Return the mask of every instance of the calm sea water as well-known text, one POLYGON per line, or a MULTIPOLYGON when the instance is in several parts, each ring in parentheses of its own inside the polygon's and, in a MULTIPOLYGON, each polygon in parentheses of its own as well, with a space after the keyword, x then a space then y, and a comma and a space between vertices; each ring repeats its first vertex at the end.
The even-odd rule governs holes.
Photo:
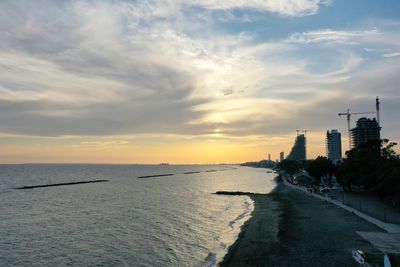
POLYGON ((245 196, 220 196, 211 193, 221 190, 246 191, 265 193, 270 192, 274 187, 274 175, 263 169, 224 165, 153 166, 149 165, 0 165, 0 266, 208 266, 213 266, 222 258, 236 238, 240 227, 250 214, 253 208, 251 200, 245 196), (21 190, 14 189, 21 186, 89 180, 108 179, 110 182, 21 190), (135 178, 144 175, 167 174, 175 174, 171 176, 142 179, 135 178), (184 174, 184 172, 197 172, 201 173, 184 174))

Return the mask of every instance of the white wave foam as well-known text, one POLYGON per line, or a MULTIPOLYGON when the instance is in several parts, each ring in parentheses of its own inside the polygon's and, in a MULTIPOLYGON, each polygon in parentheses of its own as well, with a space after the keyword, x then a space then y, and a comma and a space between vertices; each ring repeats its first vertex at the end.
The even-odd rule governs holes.
POLYGON ((254 209, 254 203, 250 198, 246 196, 243 200, 242 207, 242 211, 236 218, 232 220, 228 223, 228 227, 221 235, 216 238, 220 243, 220 253, 218 253, 218 258, 222 259, 227 253, 229 248, 237 239, 241 229, 241 227, 251 216, 251 214, 254 209))

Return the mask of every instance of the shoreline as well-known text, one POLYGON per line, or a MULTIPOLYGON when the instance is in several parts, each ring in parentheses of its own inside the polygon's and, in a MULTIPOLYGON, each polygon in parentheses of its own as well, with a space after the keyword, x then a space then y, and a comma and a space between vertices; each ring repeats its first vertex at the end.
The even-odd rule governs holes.
POLYGON ((254 201, 254 208, 248 220, 242 225, 237 239, 229 248, 227 253, 218 265, 223 267, 228 266, 358 266, 352 258, 351 250, 359 247, 360 243, 355 231, 374 231, 381 232, 382 230, 362 219, 329 203, 324 202, 285 186, 282 182, 278 182, 276 187, 271 193, 263 195, 255 194, 247 195, 254 201))

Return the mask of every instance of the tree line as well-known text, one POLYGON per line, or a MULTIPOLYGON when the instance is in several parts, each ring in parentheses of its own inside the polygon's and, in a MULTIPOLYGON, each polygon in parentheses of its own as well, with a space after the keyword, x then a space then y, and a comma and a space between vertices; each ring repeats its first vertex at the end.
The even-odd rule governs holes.
POLYGON ((290 174, 293 174, 303 169, 305 170, 316 179, 317 183, 321 182, 322 177, 331 177, 335 176, 345 191, 351 191, 356 188, 364 192, 377 195, 391 200, 395 203, 400 201, 400 160, 395 153, 394 148, 397 144, 386 139, 381 140, 370 141, 347 152, 344 160, 336 165, 325 157, 319 156, 314 160, 300 161, 284 160, 278 164, 278 168, 290 174))
POLYGON ((274 169, 276 166, 277 165, 276 162, 268 160, 260 160, 262 161, 254 162, 246 162, 239 165, 244 166, 259 168, 270 168, 274 169))

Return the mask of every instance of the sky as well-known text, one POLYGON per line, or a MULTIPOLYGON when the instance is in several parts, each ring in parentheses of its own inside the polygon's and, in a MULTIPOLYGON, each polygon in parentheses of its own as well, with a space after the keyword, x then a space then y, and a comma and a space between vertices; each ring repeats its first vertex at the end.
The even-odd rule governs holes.
MULTIPOLYGON (((201 0, 61 1, 5 0, 0 2, 0 163, 183 163, 232 163, 265 159, 269 153, 276 160, 282 150, 287 155, 294 142, 297 129, 307 129, 307 154, 310 159, 325 154, 325 134, 328 129, 338 129, 342 134, 343 151, 347 149, 347 122, 337 114, 349 109, 354 112, 374 111, 376 95, 381 99, 381 116, 382 136, 394 141, 400 141, 400 0, 201 0)), ((352 116, 352 126, 359 116, 352 116)))

